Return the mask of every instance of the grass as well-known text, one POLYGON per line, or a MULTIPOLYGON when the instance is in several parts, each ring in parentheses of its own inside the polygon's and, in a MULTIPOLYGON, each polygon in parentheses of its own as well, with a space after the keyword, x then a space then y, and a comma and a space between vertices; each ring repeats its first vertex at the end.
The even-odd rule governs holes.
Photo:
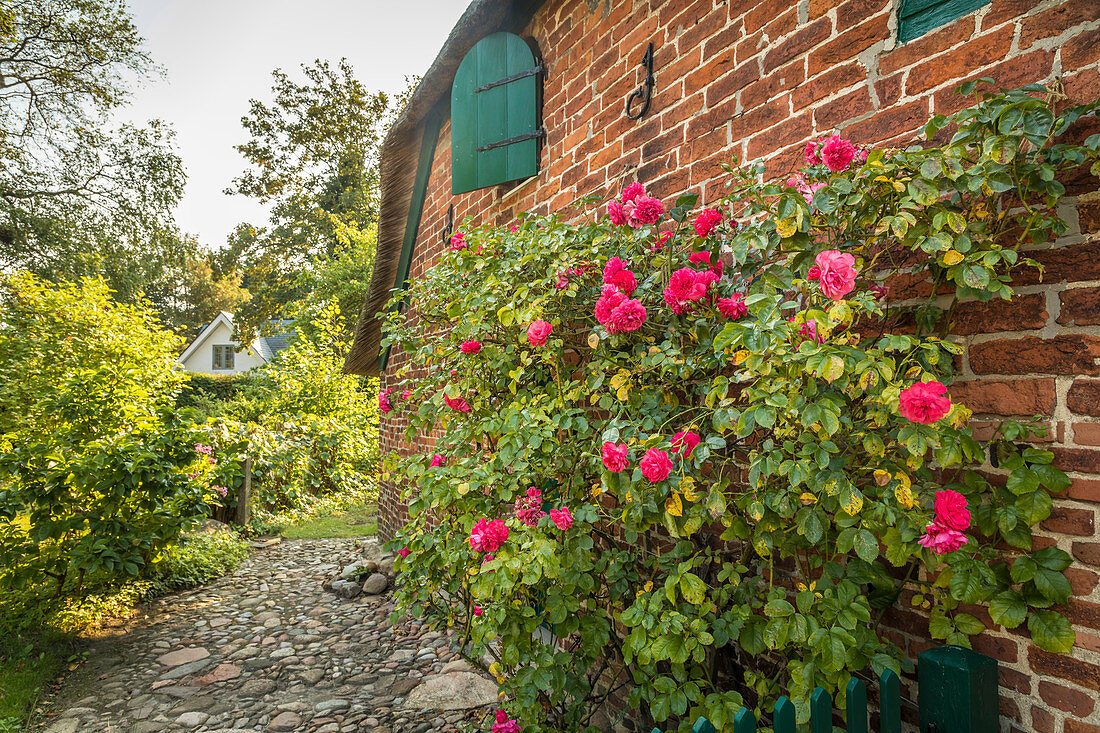
POLYGON ((72 637, 63 634, 45 633, 2 633, 0 637, 0 733, 14 733, 25 729, 31 712, 48 684, 59 677, 65 670, 68 663, 79 657, 77 645, 72 637))
POLYGON ((373 535, 377 532, 377 507, 372 504, 358 504, 334 510, 301 521, 280 526, 280 534, 287 539, 312 539, 353 537, 373 535))

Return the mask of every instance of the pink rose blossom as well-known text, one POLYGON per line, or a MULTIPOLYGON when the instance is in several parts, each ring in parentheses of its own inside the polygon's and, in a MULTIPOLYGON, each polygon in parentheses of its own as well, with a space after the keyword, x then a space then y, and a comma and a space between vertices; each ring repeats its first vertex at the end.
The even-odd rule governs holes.
POLYGON ((715 279, 712 272, 697 272, 690 268, 685 267, 678 270, 671 276, 669 285, 664 292, 664 299, 674 313, 678 315, 684 314, 689 306, 705 298, 709 293, 710 286, 715 279))
POLYGON ((460 232, 452 235, 450 239, 450 249, 453 251, 457 251, 465 249, 468 247, 464 234, 460 232))
POLYGON ((438 454, 434 454, 431 458, 430 465, 432 467, 439 467, 445 465, 445 459, 443 455, 438 454))
MULTIPOLYGON (((824 337, 818 333, 816 325, 816 320, 810 319, 802 324, 798 332, 803 340, 810 340, 820 344, 824 342, 824 337)), ((791 316, 788 321, 797 325, 797 316, 791 316)))
POLYGON ((701 440, 699 435, 691 431, 685 432, 677 432, 672 439, 671 444, 674 453, 681 455, 685 459, 689 457, 695 447, 699 444, 701 440))
POLYGON ((967 499, 960 493, 953 490, 946 489, 936 492, 934 503, 935 522, 946 528, 961 531, 967 530, 971 523, 971 515, 969 511, 967 499))
POLYGON ((747 307, 744 302, 744 295, 737 293, 728 298, 718 300, 718 310, 723 316, 732 320, 737 320, 747 314, 747 307))
POLYGON ((548 338, 553 330, 552 324, 544 320, 537 320, 530 325, 527 331, 527 338, 529 343, 534 346, 541 346, 546 344, 548 338))
POLYGON ((808 141, 805 146, 804 151, 805 166, 812 166, 821 164, 822 160, 818 146, 820 145, 815 141, 808 141))
POLYGON ((720 259, 713 265, 711 265, 711 252, 706 251, 692 253, 689 257, 689 261, 693 264, 706 264, 711 272, 718 278, 722 276, 723 264, 720 259))
POLYGON ((602 294, 595 307, 595 317, 606 328, 609 333, 624 333, 636 330, 646 321, 646 311, 639 301, 630 299, 614 285, 604 285, 602 294))
POLYGON ((824 144, 821 149, 821 156, 825 164, 831 171, 838 172, 848 168, 856 156, 856 151, 852 143, 833 134, 824 144))
POLYGON ((868 151, 865 149, 857 149, 854 159, 856 163, 861 165, 867 161, 868 157, 868 151))
POLYGON ((387 388, 378 395, 378 406, 381 412, 387 413, 393 410, 393 405, 387 396, 394 390, 391 388, 387 388))
POLYGON ((224 498, 228 495, 228 490, 226 487, 218 485, 213 485, 209 487, 222 497, 224 498))
POLYGON ((698 236, 705 237, 709 235, 724 219, 723 215, 716 209, 706 209, 697 216, 693 222, 694 229, 698 236))
POLYGON ((871 292, 875 293, 875 297, 880 300, 884 300, 887 296, 890 290, 889 286, 875 285, 870 288, 871 292))
POLYGON ((605 468, 613 473, 619 473, 629 468, 628 448, 628 444, 618 444, 608 441, 603 443, 602 450, 602 461, 605 468))
POLYGON ((855 259, 851 254, 840 252, 836 250, 829 250, 818 254, 815 261, 820 270, 820 287, 823 294, 833 300, 840 300, 853 289, 857 273, 854 267, 855 259))
POLYGON ((514 503, 514 511, 516 516, 519 521, 527 526, 532 527, 536 526, 539 519, 546 514, 542 511, 542 500, 541 491, 534 487, 530 487, 525 494, 517 498, 514 503))
POLYGON ((654 448, 648 450, 639 465, 645 478, 654 483, 665 480, 671 472, 672 466, 671 460, 667 452, 654 448))
POLYGON ((634 201, 634 206, 633 210, 629 212, 630 224, 636 227, 656 224, 664 212, 663 203, 658 199, 647 196, 642 196, 634 201))
POLYGON ((400 549, 397 554, 403 559, 408 557, 410 553, 409 547, 405 546, 400 549))
POLYGON ((199 443, 194 444, 194 448, 197 453, 203 454, 208 456, 211 455, 213 449, 210 446, 199 443))
POLYGON ((946 395, 946 388, 941 382, 935 381, 917 383, 905 389, 900 393, 899 402, 899 410, 902 416, 914 422, 929 425, 937 421, 947 415, 951 408, 951 400, 946 395))
POLYGON ((498 710, 496 714, 496 720, 491 729, 491 733, 521 733, 522 729, 516 720, 509 719, 505 710, 498 710))
POLYGON ((474 605, 472 610, 474 617, 481 617, 483 614, 483 608, 478 605, 474 605))
POLYGON ((452 409, 463 413, 467 413, 471 412, 471 407, 465 399, 461 397, 455 398, 451 398, 445 395, 444 396, 444 401, 446 405, 452 409))
POLYGON ((636 279, 634 273, 626 268, 625 263, 618 257, 613 257, 608 260, 603 272, 603 283, 614 286, 622 290, 624 294, 628 296, 632 295, 636 287, 636 279))
POLYGON ((623 203, 631 202, 635 202, 638 198, 647 196, 644 186, 640 183, 636 182, 632 182, 625 187, 622 192, 620 197, 623 203))
POLYGON ((401 396, 403 400, 407 400, 411 398, 412 394, 410 389, 406 389, 402 392, 401 396))
POLYGON ((628 217, 622 203, 615 200, 607 202, 607 212, 612 224, 616 226, 626 226, 629 222, 628 217))
POLYGON ((663 231, 658 234, 654 244, 650 249, 655 252, 663 250, 663 249, 671 239, 673 235, 671 231, 663 231))
POLYGON ((806 279, 812 281, 816 281, 820 279, 821 275, 821 269, 818 265, 814 265, 809 268, 807 274, 806 279))
POLYGON ((926 526, 926 534, 918 540, 918 544, 931 550, 939 556, 954 551, 967 544, 968 539, 962 532, 934 523, 926 526))
POLYGON ((826 184, 820 182, 811 184, 800 174, 790 176, 785 184, 789 187, 795 189, 801 194, 808 204, 812 205, 814 195, 819 189, 824 188, 826 184))
POLYGON ((480 342, 475 340, 467 340, 462 343, 460 347, 461 354, 476 354, 480 352, 482 346, 480 342))
POLYGON ((558 510, 551 509, 549 512, 551 519, 559 530, 567 530, 571 528, 573 524, 573 518, 570 511, 566 506, 558 510))
POLYGON ((503 520, 495 520, 479 519, 472 529, 468 542, 471 548, 476 551, 493 553, 497 551, 504 542, 508 539, 509 531, 503 520))

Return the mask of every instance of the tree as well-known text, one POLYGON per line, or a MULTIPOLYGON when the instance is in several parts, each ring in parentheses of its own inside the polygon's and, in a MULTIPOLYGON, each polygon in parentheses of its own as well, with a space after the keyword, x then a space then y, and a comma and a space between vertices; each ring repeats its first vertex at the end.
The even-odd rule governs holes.
POLYGON ((154 69, 123 2, 119 0, 13 0, 0 15, 0 267, 10 270, 27 270, 56 281, 103 274, 121 299, 135 300, 146 282, 171 262, 171 211, 183 192, 184 174, 180 160, 173 150, 173 132, 158 120, 143 126, 111 124, 111 114, 127 101, 126 76, 146 76, 154 69))
POLYGON ((165 290, 155 296, 149 295, 153 305, 168 326, 177 333, 189 338, 193 337, 222 310, 233 313, 250 298, 249 291, 241 286, 242 274, 236 270, 222 270, 217 255, 206 250, 193 236, 185 235, 181 240, 181 261, 177 269, 173 271, 171 280, 165 283, 165 290))
POLYGON ((53 285, 27 273, 0 278, 0 443, 53 445, 62 440, 72 446, 157 423, 160 410, 172 404, 185 375, 176 366, 176 353, 182 341, 158 324, 157 316, 144 305, 118 304, 103 281, 86 279, 79 282, 53 285))
POLYGON ((367 237, 377 218, 377 153, 391 107, 388 94, 368 91, 356 78, 346 58, 334 66, 322 59, 301 67, 306 81, 300 84, 279 68, 273 72, 273 103, 252 100, 249 114, 241 120, 251 139, 237 147, 249 166, 226 193, 245 195, 273 206, 268 228, 243 223, 232 236, 224 260, 243 267, 245 284, 254 297, 238 315, 238 327, 250 331, 308 293, 308 281, 298 276, 335 256, 353 238, 367 237))

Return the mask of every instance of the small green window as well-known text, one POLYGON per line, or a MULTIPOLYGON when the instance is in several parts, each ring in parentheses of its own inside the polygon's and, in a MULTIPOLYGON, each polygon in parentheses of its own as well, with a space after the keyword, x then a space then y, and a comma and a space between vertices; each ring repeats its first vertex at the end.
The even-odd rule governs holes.
POLYGON ((899 42, 908 42, 938 27, 946 24, 989 3, 991 0, 901 0, 898 16, 899 21, 898 32, 899 42))
POLYGON ((539 140, 544 132, 539 125, 539 105, 541 69, 528 45, 516 35, 501 32, 490 35, 480 41, 467 53, 456 72, 451 97, 452 193, 458 194, 536 175, 538 168, 539 140))

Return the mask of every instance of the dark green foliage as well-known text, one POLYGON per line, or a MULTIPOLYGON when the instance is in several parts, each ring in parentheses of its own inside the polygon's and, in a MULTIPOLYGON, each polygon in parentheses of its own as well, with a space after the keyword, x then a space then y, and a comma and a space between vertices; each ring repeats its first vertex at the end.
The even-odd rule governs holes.
POLYGON ((169 546, 148 575, 149 585, 145 596, 153 597, 203 584, 232 571, 248 557, 248 544, 236 531, 218 531, 206 531, 184 536, 178 545, 169 546))
POLYGON ((188 408, 194 409, 206 417, 221 417, 234 408, 233 403, 240 403, 256 395, 257 391, 261 390, 261 379, 253 374, 225 375, 207 375, 194 373, 183 386, 176 400, 176 409, 188 408))

